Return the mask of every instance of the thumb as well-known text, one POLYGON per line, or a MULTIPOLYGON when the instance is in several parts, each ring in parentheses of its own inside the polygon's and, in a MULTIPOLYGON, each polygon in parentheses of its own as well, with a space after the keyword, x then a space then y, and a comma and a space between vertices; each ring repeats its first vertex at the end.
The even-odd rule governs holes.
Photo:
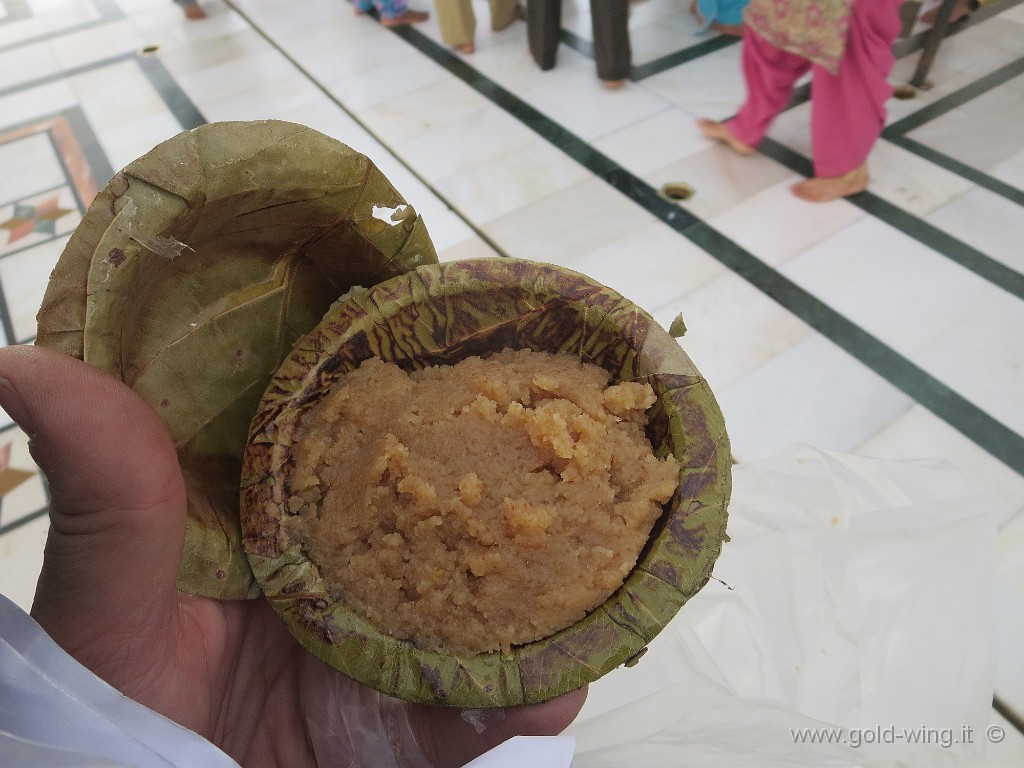
POLYGON ((155 412, 124 383, 74 358, 40 347, 15 346, 0 349, 0 404, 29 436, 31 454, 47 478, 51 494, 50 527, 32 613, 57 642, 73 653, 101 636, 135 637, 156 617, 175 605, 175 579, 181 556, 185 521, 185 494, 175 449, 167 430, 155 412))

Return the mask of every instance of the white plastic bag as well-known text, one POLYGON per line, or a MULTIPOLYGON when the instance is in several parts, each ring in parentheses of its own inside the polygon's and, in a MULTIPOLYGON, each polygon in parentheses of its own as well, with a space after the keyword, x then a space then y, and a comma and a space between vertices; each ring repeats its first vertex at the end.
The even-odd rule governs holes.
POLYGON ((716 579, 692 600, 656 639, 637 667, 617 670, 591 686, 588 704, 567 733, 577 737, 575 768, 869 766, 896 764, 931 767, 964 765, 982 758, 991 709, 995 669, 994 571, 995 523, 987 498, 946 461, 899 462, 828 453, 799 445, 769 460, 735 467, 728 542, 714 572, 716 579))

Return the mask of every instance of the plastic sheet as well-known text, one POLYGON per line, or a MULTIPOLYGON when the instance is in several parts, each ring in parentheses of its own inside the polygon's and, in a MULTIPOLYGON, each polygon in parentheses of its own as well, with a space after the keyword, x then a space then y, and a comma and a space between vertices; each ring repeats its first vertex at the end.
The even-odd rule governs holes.
POLYGON ((964 765, 982 758, 991 709, 995 669, 994 568, 995 524, 987 498, 951 464, 942 460, 915 462, 884 461, 795 447, 770 460, 735 467, 730 536, 714 572, 716 579, 672 621, 635 668, 617 670, 592 686, 587 706, 567 732, 578 740, 574 768, 839 766, 924 765, 932 767, 964 765))
POLYGON ((60 649, 27 614, 0 594, 0 764, 7 766, 106 768, 170 768, 174 766, 202 766, 206 768, 237 768, 237 764, 205 739, 120 694, 60 649))

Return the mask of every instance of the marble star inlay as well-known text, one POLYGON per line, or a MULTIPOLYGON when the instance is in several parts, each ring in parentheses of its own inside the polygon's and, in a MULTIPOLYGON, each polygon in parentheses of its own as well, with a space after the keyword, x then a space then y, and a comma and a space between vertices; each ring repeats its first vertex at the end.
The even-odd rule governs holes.
POLYGON ((32 233, 49 234, 55 234, 57 220, 70 213, 74 212, 73 209, 59 207, 58 203, 59 197, 56 195, 51 198, 34 205, 22 203, 15 204, 11 218, 0 223, 0 229, 8 230, 8 245, 32 233))

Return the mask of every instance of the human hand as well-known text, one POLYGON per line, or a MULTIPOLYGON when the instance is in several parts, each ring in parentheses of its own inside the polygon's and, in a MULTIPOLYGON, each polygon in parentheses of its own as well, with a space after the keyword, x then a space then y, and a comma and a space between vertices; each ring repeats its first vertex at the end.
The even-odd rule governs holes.
POLYGON ((0 349, 0 404, 29 436, 32 455, 48 479, 51 494, 50 529, 31 615, 55 641, 86 667, 129 697, 204 736, 244 766, 316 766, 318 757, 323 765, 384 768, 379 756, 395 754, 394 766, 459 766, 511 736, 557 734, 573 720, 586 698, 585 688, 546 703, 486 712, 481 718, 465 718, 460 710, 405 704, 364 687, 325 666, 294 640, 266 600, 221 601, 180 593, 175 585, 185 534, 186 506, 184 486, 174 444, 157 414, 124 383, 72 358, 47 349, 19 346, 0 349))

